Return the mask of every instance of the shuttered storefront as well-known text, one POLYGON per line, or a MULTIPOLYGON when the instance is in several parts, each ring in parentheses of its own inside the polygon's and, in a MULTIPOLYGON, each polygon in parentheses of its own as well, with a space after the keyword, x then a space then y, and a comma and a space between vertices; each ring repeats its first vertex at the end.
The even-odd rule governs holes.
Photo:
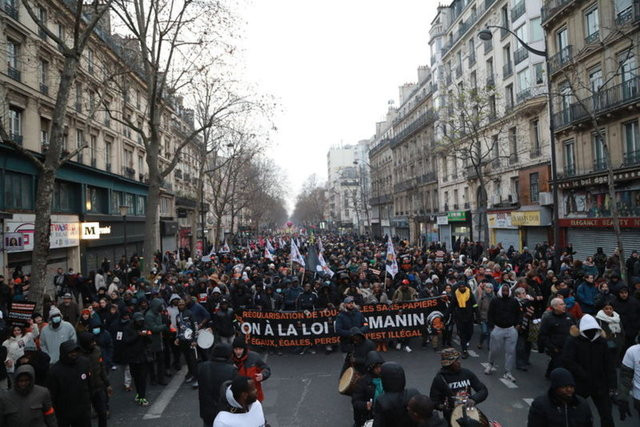
MULTIPOLYGON (((576 252, 575 258, 583 260, 588 256, 593 256, 598 247, 602 247, 605 254, 610 256, 617 247, 617 241, 613 230, 598 228, 567 228, 567 243, 572 243, 574 251, 576 252)), ((626 256, 630 256, 629 255, 633 249, 640 250, 640 230, 622 229, 622 239, 626 256)))
POLYGON ((531 250, 535 249, 536 244, 541 244, 545 242, 549 242, 548 231, 548 227, 526 227, 526 235, 525 239, 523 243, 531 250))
POLYGON ((519 233, 517 229, 500 229, 496 228, 495 233, 496 243, 502 243, 502 247, 507 249, 512 245, 516 250, 520 250, 519 243, 519 233))

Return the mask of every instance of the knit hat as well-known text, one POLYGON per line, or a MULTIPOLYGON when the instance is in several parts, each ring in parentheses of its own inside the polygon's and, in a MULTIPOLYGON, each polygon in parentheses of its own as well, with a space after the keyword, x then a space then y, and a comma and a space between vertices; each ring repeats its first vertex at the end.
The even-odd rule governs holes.
POLYGON ((51 307, 49 313, 49 319, 50 321, 52 317, 57 316, 61 316, 61 312, 60 311, 57 307, 53 306, 55 307, 51 307))
POLYGON ((447 348, 441 351, 441 365, 444 367, 449 366, 454 363, 454 362, 460 358, 460 352, 453 348, 447 348))
POLYGON ((27 340, 24 347, 24 351, 37 351, 37 349, 36 345, 33 340, 27 340))
POLYGON ((553 389, 566 386, 575 386, 575 381, 573 376, 570 371, 564 368, 556 368, 550 373, 551 387, 553 389))
POLYGON ((236 336, 233 342, 232 348, 240 348, 247 349, 247 344, 245 340, 244 336, 236 336))

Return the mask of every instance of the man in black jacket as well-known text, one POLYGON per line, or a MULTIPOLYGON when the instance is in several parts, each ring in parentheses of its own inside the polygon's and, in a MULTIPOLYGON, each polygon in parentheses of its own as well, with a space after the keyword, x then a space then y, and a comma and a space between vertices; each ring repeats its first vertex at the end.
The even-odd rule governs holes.
POLYGON ((585 314, 580 321, 579 331, 572 329, 571 337, 567 341, 562 352, 562 365, 572 373, 576 383, 576 393, 585 398, 591 397, 598 411, 602 427, 613 427, 611 394, 615 393, 617 386, 617 380, 615 366, 616 362, 612 358, 605 339, 601 335, 601 329, 596 320, 590 314, 585 314))
POLYGON ((384 361, 381 355, 376 351, 370 351, 367 355, 366 361, 367 373, 358 379, 353 389, 352 396, 352 404, 354 415, 354 422, 357 427, 363 426, 364 422, 372 418, 372 413, 373 405, 377 397, 383 393, 381 378, 380 378, 381 368, 384 361))
MULTIPOLYGON (((613 303, 614 311, 619 314, 625 336, 625 346, 624 350, 634 344, 636 335, 637 335, 640 329, 640 303, 636 298, 632 297, 627 286, 621 286, 617 289, 617 298, 613 303)), ((614 292, 616 291, 613 287, 611 287, 614 292)))
POLYGON ((556 368, 550 373, 551 385, 547 393, 536 398, 532 403, 529 411, 527 427, 565 427, 567 424, 567 420, 571 420, 571 426, 578 427, 593 427, 593 419, 590 407, 586 401, 575 393, 575 382, 573 377, 570 372, 563 368, 556 368))
POLYGON ((212 360, 203 362, 198 367, 200 416, 206 427, 210 427, 220 409, 220 402, 223 383, 232 380, 237 374, 237 370, 231 360, 232 350, 231 345, 223 343, 217 343, 212 351, 212 360))
POLYGON ((548 378, 552 370, 560 366, 560 361, 565 342, 569 334, 570 329, 575 323, 572 317, 566 313, 566 304, 562 298, 555 298, 550 301, 551 310, 543 315, 539 331, 538 344, 538 348, 539 352, 546 352, 551 358, 549 362, 545 376, 548 378))
POLYGON ((373 427, 403 427, 412 425, 412 421, 408 413, 407 406, 410 398, 420 393, 414 389, 405 389, 406 380, 403 368, 395 362, 387 362, 382 365, 380 376, 384 393, 376 399, 373 408, 374 420, 373 427))
POLYGON ((189 383, 193 381, 192 387, 197 389, 198 385, 196 366, 196 343, 195 339, 197 327, 194 315, 191 310, 186 307, 186 303, 182 298, 178 302, 179 313, 176 317, 177 333, 174 345, 175 344, 183 355, 187 365, 188 371, 186 377, 185 382, 189 383))
POLYGON ((447 348, 442 351, 441 356, 441 362, 442 368, 435 377, 432 383, 430 391, 430 397, 438 409, 442 411, 446 420, 449 420, 455 406, 464 402, 468 405, 474 405, 483 402, 488 397, 488 389, 477 377, 472 371, 461 367, 460 358, 460 353, 453 348, 447 348))
POLYGON ((83 355, 89 360, 91 397, 93 407, 97 415, 99 427, 106 427, 108 414, 108 397, 112 395, 112 391, 100 349, 97 345, 94 335, 90 332, 84 331, 78 335, 78 342, 81 348, 83 355))
POLYGON ((80 347, 71 339, 60 344, 60 359, 51 367, 47 380, 47 386, 50 392, 59 427, 91 427, 91 398, 89 361, 80 354, 80 347))
POLYGON ((505 372, 503 378, 514 383, 516 381, 511 372, 515 366, 516 347, 518 338, 518 333, 515 327, 521 323, 522 315, 518 301, 511 296, 509 285, 503 284, 500 288, 500 292, 499 296, 491 300, 488 311, 488 320, 489 326, 493 328, 490 339, 489 363, 483 373, 489 375, 497 369, 494 364, 503 346, 505 354, 505 372))

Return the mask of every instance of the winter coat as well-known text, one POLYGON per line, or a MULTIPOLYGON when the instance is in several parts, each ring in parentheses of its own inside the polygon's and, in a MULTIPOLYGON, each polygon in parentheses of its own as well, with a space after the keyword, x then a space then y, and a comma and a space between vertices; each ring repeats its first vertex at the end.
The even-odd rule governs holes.
MULTIPOLYGON (((261 373, 264 381, 270 377, 271 373, 270 367, 263 361, 257 353, 246 349, 242 357, 238 358, 233 355, 233 362, 237 370, 238 375, 245 376, 252 379, 258 374, 261 373)), ((256 380, 255 384, 257 391, 258 401, 264 401, 264 395, 262 389, 262 382, 257 382, 256 380)))
POLYGON ((601 330, 596 320, 591 315, 585 315, 580 322, 579 330, 574 327, 571 331, 571 335, 565 344, 561 359, 561 364, 572 373, 576 383, 576 393, 581 396, 587 397, 593 394, 601 394, 617 387, 616 368, 616 361, 612 360, 611 353, 608 349, 606 339, 601 336, 601 330), (598 333, 592 342, 585 336, 583 332, 590 329, 597 329, 598 333))
POLYGON ((214 315, 212 319, 213 327, 216 332, 221 336, 227 338, 231 337, 235 335, 235 314, 233 309, 229 307, 225 310, 219 309, 214 315))
POLYGON ((115 327, 112 337, 113 341, 113 364, 126 364, 124 361, 124 357, 125 345, 123 340, 124 336, 124 332, 127 327, 131 321, 127 320, 128 321, 119 321, 115 327))
POLYGON ((93 340, 93 336, 87 332, 79 334, 79 344, 82 350, 82 354, 86 357, 89 362, 90 376, 90 386, 92 393, 95 393, 106 389, 110 384, 105 367, 105 364, 100 349, 97 345, 91 348, 89 343, 93 340))
POLYGON ((152 331, 150 348, 154 353, 162 351, 162 339, 163 333, 168 332, 168 328, 163 322, 161 313, 163 301, 158 298, 154 298, 150 303, 149 308, 145 314, 145 329, 152 331))
POLYGON ((77 341, 76 331, 70 322, 62 321, 57 328, 54 329, 51 322, 42 329, 40 336, 41 349, 49 355, 52 364, 58 362, 60 355, 60 345, 68 340, 77 341))
POLYGON ((222 393, 222 386, 225 382, 233 379, 237 374, 237 370, 231 360, 232 349, 230 345, 226 344, 219 344, 214 347, 212 354, 213 360, 203 362, 198 365, 199 398, 200 416, 207 425, 212 425, 217 414, 221 408, 220 401, 222 393))
POLYGON ((581 306, 583 312, 589 314, 595 315, 596 312, 595 307, 595 301, 598 294, 598 290, 593 283, 589 283, 585 281, 578 286, 577 293, 576 297, 581 306))
POLYGON ((40 350, 37 350, 29 354, 28 362, 21 363, 20 360, 25 360, 24 357, 20 359, 16 365, 16 369, 23 365, 30 365, 34 369, 35 375, 35 384, 41 386, 46 387, 46 380, 50 366, 50 358, 47 354, 40 350))
POLYGON ((547 393, 538 397, 533 401, 529 410, 527 427, 593 427, 593 419, 590 408, 585 399, 577 395, 574 396, 570 403, 564 403, 554 396, 551 389, 547 393))
POLYGON ((623 328, 627 339, 632 340, 637 335, 640 328, 640 303, 630 295, 626 300, 624 300, 618 297, 613 304, 614 311, 620 315, 623 328))
POLYGON ((317 307, 318 303, 318 298, 316 292, 302 292, 298 297, 296 304, 296 310, 313 310, 317 307))
POLYGON ((374 379, 370 371, 373 366, 384 363, 384 361, 378 352, 372 351, 367 356, 366 363, 368 372, 358 379, 353 388, 351 397, 354 414, 354 419, 357 427, 359 427, 366 421, 372 418, 372 410, 367 410, 367 403, 374 400, 376 387, 373 381, 374 379))
POLYGON ((81 314, 79 305, 75 301, 71 301, 68 305, 64 303, 60 304, 58 307, 61 313, 63 320, 68 322, 74 325, 77 323, 80 318, 80 314, 81 314))
POLYGON ((128 323, 123 332, 122 345, 123 345, 122 358, 122 364, 129 364, 146 363, 153 358, 151 347, 152 336, 139 334, 140 330, 136 329, 132 321, 128 323))
POLYGON ((35 385, 35 374, 33 368, 29 365, 25 365, 15 369, 16 376, 24 374, 31 376, 31 390, 26 394, 19 393, 14 389, 0 394, 0 427, 56 427, 57 423, 50 393, 48 389, 39 385, 35 385))
POLYGON ((376 399, 373 410, 374 414, 374 427, 401 427, 413 425, 406 408, 410 398, 419 393, 416 389, 405 389, 405 374, 403 368, 398 364, 394 362, 387 362, 382 365, 381 377, 384 393, 376 399))
POLYGON ((446 407, 445 414, 452 411, 454 407, 454 398, 458 393, 463 392, 477 404, 483 402, 488 397, 488 389, 470 369, 462 368, 456 372, 446 368, 442 368, 434 378, 430 390, 430 397, 436 407, 443 405, 446 407))
POLYGON ((538 340, 539 351, 542 352, 546 350, 548 354, 556 354, 561 353, 571 328, 576 323, 572 317, 565 313, 558 315, 551 311, 544 314, 540 326, 538 340))
POLYGON ((60 360, 53 365, 50 369, 47 381, 47 387, 51 394, 53 405, 59 417, 67 419, 89 418, 91 414, 91 405, 90 372, 89 361, 85 357, 80 355, 74 362, 67 355, 76 348, 76 344, 72 341, 67 341, 60 345, 60 360))
POLYGON ((24 350, 25 346, 28 342, 32 342, 34 346, 33 340, 33 335, 30 331, 29 333, 23 334, 19 337, 15 337, 11 336, 5 340, 2 344, 7 350, 6 360, 10 360, 12 362, 11 366, 7 367, 7 372, 10 373, 14 372, 16 363, 18 359, 24 355, 24 350))
POLYGON ((515 298, 509 296, 505 297, 499 295, 492 299, 489 306, 488 317, 488 321, 490 325, 494 325, 500 328, 509 328, 520 324, 522 316, 519 304, 515 298))
POLYGON ((349 347, 351 334, 351 329, 355 327, 359 328, 365 334, 368 330, 368 325, 365 325, 365 319, 362 313, 356 308, 351 309, 353 310, 348 310, 341 304, 340 312, 336 318, 335 323, 335 331, 340 338, 340 347, 342 352, 346 352, 349 351, 349 347))

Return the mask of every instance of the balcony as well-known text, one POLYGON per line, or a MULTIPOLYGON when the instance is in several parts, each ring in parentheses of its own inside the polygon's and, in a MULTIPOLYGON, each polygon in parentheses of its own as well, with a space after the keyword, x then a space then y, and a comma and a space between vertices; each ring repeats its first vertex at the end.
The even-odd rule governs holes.
POLYGON ((468 59, 469 67, 470 69, 474 64, 475 66, 476 61, 476 57, 475 52, 471 52, 469 55, 468 59))
POLYGON ((43 94, 48 96, 48 86, 46 84, 40 83, 40 92, 43 94))
POLYGON ((7 73, 10 78, 17 81, 21 81, 21 73, 18 69, 11 66, 8 66, 8 68, 7 73))
POLYGON ((23 142, 23 136, 20 134, 14 133, 10 133, 9 136, 12 141, 16 144, 22 146, 23 142))
POLYGON ((464 202, 463 206, 464 208, 464 210, 469 210, 470 208, 470 203, 468 202, 464 202))
POLYGON ((526 9, 526 5, 524 0, 522 0, 519 2, 512 8, 511 13, 511 21, 513 22, 515 21, 525 13, 526 9))
POLYGON ((568 63, 572 60, 572 45, 567 45, 569 46, 564 47, 561 51, 554 55, 549 59, 549 67, 552 75, 560 70, 568 63))
POLYGON ((176 169, 174 173, 175 178, 178 179, 182 179, 182 171, 180 169, 176 169))
POLYGON ((403 130, 396 134, 391 145, 393 149, 393 147, 410 137, 425 127, 435 122, 438 117, 434 110, 430 110, 417 117, 414 121, 413 121, 403 130))
POLYGON ((564 171, 559 174, 560 176, 565 177, 572 177, 576 175, 576 168, 575 164, 571 164, 569 165, 565 165, 564 167, 564 171))
POLYGON ((516 65, 528 58, 529 54, 529 52, 523 47, 519 47, 521 48, 516 49, 514 53, 514 64, 516 65))
POLYGON ((624 153, 624 157, 623 164, 625 166, 629 166, 636 165, 640 164, 640 150, 635 150, 637 151, 633 151, 624 153))
POLYGON ((105 168, 107 172, 111 172, 112 171, 112 167, 111 163, 106 163, 105 168))
POLYGON ((518 157, 517 153, 514 152, 509 155, 508 161, 509 165, 512 165, 518 163, 518 157))
POLYGON ((45 31, 41 28, 39 26, 38 31, 38 36, 43 40, 47 40, 47 35, 45 31))
POLYGON ((601 159, 595 159, 594 162, 593 170, 595 171, 599 171, 607 169, 607 164, 604 158, 599 158, 601 159))
POLYGON ((478 174, 476 169, 475 166, 468 166, 465 168, 464 175, 465 177, 470 180, 479 178, 478 177, 478 174))
POLYGON ((519 104, 532 97, 532 92, 531 88, 527 88, 527 89, 522 90, 516 94, 516 102, 519 104))
POLYGON ((491 87, 495 86, 495 78, 493 74, 492 74, 488 76, 487 75, 486 81, 486 85, 487 87, 491 87))
POLYGON ((513 73, 513 66, 511 62, 509 62, 503 65, 503 78, 506 78, 512 75, 513 73))
POLYGON ((134 169, 130 167, 124 167, 122 168, 123 172, 122 172, 125 177, 134 180, 135 178, 135 169, 134 169))
POLYGON ((453 203, 453 209, 455 210, 459 210, 459 206, 456 202, 454 205, 453 203))
POLYGON ((640 21, 640 0, 635 0, 632 6, 619 13, 616 18, 615 22, 617 26, 623 26, 629 23, 633 22, 640 21))
POLYGON ((529 155, 531 159, 536 158, 541 156, 541 147, 538 146, 531 149, 529 155))
POLYGON ((19 20, 19 14, 18 5, 9 1, 5 1, 4 4, 3 8, 6 14, 15 20, 19 20))
POLYGON ((640 76, 638 76, 607 89, 602 89, 597 93, 590 97, 584 99, 582 103, 578 102, 572 104, 567 108, 554 115, 555 128, 560 129, 569 125, 583 121, 589 121, 593 115, 597 116, 608 113, 612 110, 637 102, 640 98, 640 76))
POLYGON ((541 9, 541 18, 542 24, 544 24, 553 17, 561 10, 568 4, 577 1, 575 0, 550 0, 545 2, 544 6, 541 9))
POLYGON ((587 45, 599 42, 600 38, 600 35, 598 30, 595 31, 595 32, 585 37, 585 45, 587 45))
POLYGON ((75 105, 75 110, 79 113, 83 112, 82 111, 82 103, 80 102, 76 102, 75 105))

